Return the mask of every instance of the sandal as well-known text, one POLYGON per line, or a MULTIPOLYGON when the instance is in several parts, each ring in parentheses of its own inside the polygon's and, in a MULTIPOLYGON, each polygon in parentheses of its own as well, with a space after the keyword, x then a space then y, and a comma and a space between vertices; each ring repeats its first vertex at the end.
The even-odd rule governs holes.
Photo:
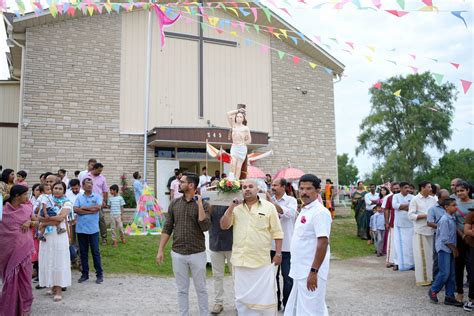
POLYGON ((58 302, 62 300, 62 296, 60 295, 55 295, 53 299, 55 302, 58 302))
POLYGON ((44 294, 49 295, 53 295, 54 294, 53 290, 49 289, 51 290, 49 290, 44 294))

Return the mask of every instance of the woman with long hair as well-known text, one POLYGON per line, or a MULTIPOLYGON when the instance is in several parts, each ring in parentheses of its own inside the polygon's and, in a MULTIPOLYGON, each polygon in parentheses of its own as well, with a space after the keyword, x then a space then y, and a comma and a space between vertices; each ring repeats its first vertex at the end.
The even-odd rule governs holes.
POLYGON ((2 194, 3 198, 3 204, 5 204, 10 195, 10 191, 14 184, 15 175, 14 170, 10 169, 6 168, 8 169, 4 169, 1 175, 0 182, 0 194, 2 194))
POLYGON ((69 241, 67 233, 58 233, 56 228, 59 224, 62 228, 66 228, 65 220, 69 213, 73 211, 73 206, 65 196, 66 186, 63 182, 58 182, 53 185, 53 202, 58 211, 56 216, 40 217, 41 225, 51 226, 53 228, 52 232, 48 234, 47 241, 41 241, 39 249, 39 283, 40 287, 48 287, 52 289, 47 293, 55 296, 53 301, 60 301, 62 298, 62 287, 67 287, 71 285, 71 271, 70 264, 69 241))
POLYGON ((3 216, 0 222, 0 277, 3 283, 3 287, 0 297, 0 315, 29 315, 33 299, 31 283, 32 269, 31 256, 34 251, 33 237, 30 231, 30 227, 35 223, 31 221, 32 207, 28 200, 28 189, 21 185, 14 185, 9 192, 9 197, 3 209, 3 216))

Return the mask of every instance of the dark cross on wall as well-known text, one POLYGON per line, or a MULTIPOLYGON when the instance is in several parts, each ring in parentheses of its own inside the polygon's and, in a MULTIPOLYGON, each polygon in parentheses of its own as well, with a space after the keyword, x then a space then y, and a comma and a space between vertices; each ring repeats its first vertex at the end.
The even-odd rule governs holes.
MULTIPOLYGON (((165 32, 165 36, 171 38, 196 41, 198 42, 198 60, 199 82, 199 105, 198 112, 199 118, 204 118, 204 53, 204 43, 211 44, 220 45, 233 47, 237 47, 238 42, 206 37, 203 34, 203 19, 202 15, 199 15, 198 36, 194 35, 184 34, 172 32, 165 32)), ((199 2, 202 7, 202 0, 199 2)))

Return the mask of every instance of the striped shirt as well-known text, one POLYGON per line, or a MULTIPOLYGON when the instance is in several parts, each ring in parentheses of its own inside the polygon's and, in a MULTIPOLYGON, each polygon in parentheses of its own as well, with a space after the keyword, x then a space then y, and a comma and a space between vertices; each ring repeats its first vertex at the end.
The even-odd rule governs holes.
POLYGON ((109 197, 107 204, 110 208, 110 212, 111 216, 114 216, 121 215, 121 209, 125 204, 125 202, 122 196, 118 195, 117 196, 113 196, 109 197))

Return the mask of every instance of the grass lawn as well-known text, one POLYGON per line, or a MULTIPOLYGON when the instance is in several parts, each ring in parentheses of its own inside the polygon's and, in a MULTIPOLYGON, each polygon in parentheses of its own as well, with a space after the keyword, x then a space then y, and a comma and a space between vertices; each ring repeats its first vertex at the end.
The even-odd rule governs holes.
MULTIPOLYGON (((166 246, 164 263, 160 266, 155 265, 155 259, 159 243, 160 236, 127 236, 125 245, 120 244, 116 249, 110 245, 106 246, 101 246, 101 251, 103 267, 106 273, 130 273, 160 276, 172 276, 171 257, 170 258, 171 242, 166 246)), ((334 256, 340 259, 346 259, 355 257, 374 255, 374 247, 367 245, 367 242, 356 237, 356 225, 353 217, 338 218, 337 216, 332 225, 331 242, 331 250, 334 256)), ((211 270, 208 266, 208 275, 211 275, 211 270)), ((92 261, 90 268, 93 269, 92 261)), ((111 239, 109 236, 109 243, 111 239)))

